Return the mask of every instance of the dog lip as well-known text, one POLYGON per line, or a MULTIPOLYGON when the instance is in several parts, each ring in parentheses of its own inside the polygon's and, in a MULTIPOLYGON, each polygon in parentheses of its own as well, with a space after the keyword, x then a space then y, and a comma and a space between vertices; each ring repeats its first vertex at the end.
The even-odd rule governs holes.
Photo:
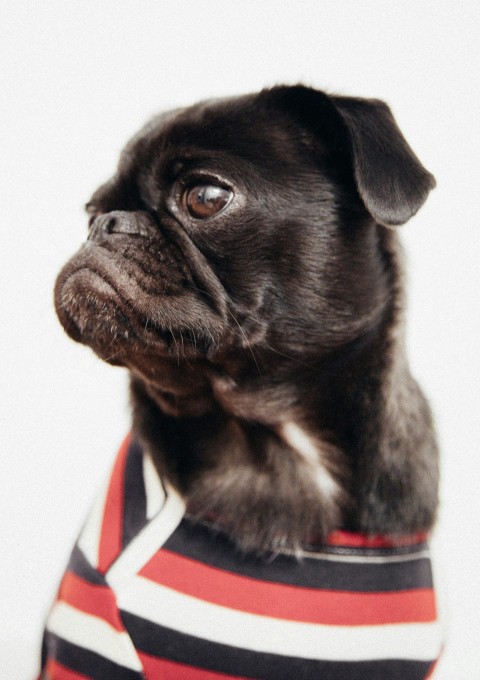
POLYGON ((84 266, 80 266, 70 271, 66 271, 63 277, 60 274, 55 287, 55 305, 58 316, 62 324, 67 332, 74 340, 81 341, 85 334, 85 325, 82 319, 83 315, 77 308, 76 301, 80 286, 84 285, 85 277, 88 277, 89 286, 92 286, 92 278, 97 282, 94 284, 97 299, 110 300, 116 304, 120 298, 119 294, 115 287, 98 271, 90 267, 84 266))
MULTIPOLYGON (((95 333, 87 329, 82 321, 83 313, 75 309, 76 305, 75 300, 79 285, 83 286, 87 281, 89 287, 93 286, 95 290, 95 297, 98 302, 104 305, 107 301, 120 311, 122 316, 127 318, 126 310, 131 306, 108 275, 92 266, 82 265, 66 273, 64 278, 59 280, 56 287, 56 300, 55 304, 58 316, 67 332, 74 340, 83 342, 87 341, 105 359, 103 355, 104 343, 95 341, 95 333)), ((146 320, 141 314, 137 320, 132 314, 128 314, 130 340, 140 341, 142 336, 138 334, 138 329, 143 329, 146 324, 146 320)), ((156 326, 155 331, 156 346, 166 344, 168 347, 169 331, 156 326)), ((150 338, 148 343, 151 347, 154 338, 150 338)), ((113 343, 109 342, 107 347, 109 351, 113 343)))
POLYGON ((62 286, 67 285, 70 281, 70 280, 78 275, 84 276, 86 274, 90 275, 102 282, 103 285, 117 295, 121 300, 121 297, 114 283, 105 272, 101 271, 96 268, 86 264, 82 264, 68 272, 62 282, 62 286))

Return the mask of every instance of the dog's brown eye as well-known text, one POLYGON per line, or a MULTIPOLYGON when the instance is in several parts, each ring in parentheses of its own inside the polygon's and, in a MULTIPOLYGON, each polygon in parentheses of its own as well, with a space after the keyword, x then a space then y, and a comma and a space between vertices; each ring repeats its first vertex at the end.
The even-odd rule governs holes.
POLYGON ((229 203, 233 196, 233 192, 215 185, 197 185, 185 192, 183 196, 183 202, 190 215, 197 219, 207 219, 221 212, 229 203))

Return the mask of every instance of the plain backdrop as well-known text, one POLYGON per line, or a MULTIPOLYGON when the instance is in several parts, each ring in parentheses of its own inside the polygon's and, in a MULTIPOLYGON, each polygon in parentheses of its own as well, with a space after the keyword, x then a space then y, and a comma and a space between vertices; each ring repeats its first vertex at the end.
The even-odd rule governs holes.
POLYGON ((73 2, 54 0, 23 2, 2 2, 0 13, 1 198, 0 283, 1 306, 0 599, 0 677, 16 680, 34 677, 43 622, 72 544, 91 501, 129 424, 125 372, 103 365, 89 350, 69 340, 57 322, 52 303, 52 287, 58 269, 86 237, 86 221, 81 208, 92 190, 113 172, 120 148, 146 119, 160 110, 206 98, 246 92, 277 83, 301 82, 339 93, 382 98, 389 103, 404 134, 426 167, 436 175, 438 186, 417 216, 402 229, 409 265, 408 345, 413 370, 430 398, 435 413, 442 450, 442 506, 434 543, 436 569, 446 633, 446 649, 437 680, 475 680, 480 678, 480 516, 478 304, 480 246, 479 241, 479 46, 480 4, 476 1, 367 0, 301 1, 197 1, 73 2))

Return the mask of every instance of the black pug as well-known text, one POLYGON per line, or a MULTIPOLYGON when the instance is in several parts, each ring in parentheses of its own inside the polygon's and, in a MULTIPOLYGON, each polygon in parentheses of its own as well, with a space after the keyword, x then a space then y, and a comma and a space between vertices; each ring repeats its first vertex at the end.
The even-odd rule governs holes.
MULTIPOLYGON (((61 323, 72 338, 91 347, 104 361, 130 370, 134 438, 151 457, 160 476, 185 502, 189 517, 229 537, 243 556, 303 554, 308 545, 326 546, 334 532, 387 537, 392 544, 433 527, 437 506, 438 466, 436 442, 428 403, 409 371, 404 344, 404 302, 402 254, 395 229, 418 211, 436 181, 422 166, 400 132, 388 107, 381 101, 330 95, 302 86, 276 87, 249 96, 211 101, 157 116, 124 149, 115 176, 96 191, 86 206, 90 218, 88 240, 59 273, 55 289, 55 305, 61 323)), ((289 677, 311 677, 297 670, 289 677)))

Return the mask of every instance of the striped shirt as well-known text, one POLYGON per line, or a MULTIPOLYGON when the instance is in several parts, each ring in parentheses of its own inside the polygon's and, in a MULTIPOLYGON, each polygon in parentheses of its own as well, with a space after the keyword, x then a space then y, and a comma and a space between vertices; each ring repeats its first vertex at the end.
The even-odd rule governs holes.
POLYGON ((284 552, 268 559, 241 553, 214 524, 192 522, 183 501, 171 487, 166 491, 151 460, 134 438, 128 437, 121 448, 108 481, 91 512, 77 542, 48 618, 44 637, 41 678, 48 680, 226 680, 230 678, 254 678, 268 680, 423 680, 430 677, 441 647, 428 547, 421 536, 393 546, 386 541, 337 531, 326 546, 305 549, 301 559, 284 552))

